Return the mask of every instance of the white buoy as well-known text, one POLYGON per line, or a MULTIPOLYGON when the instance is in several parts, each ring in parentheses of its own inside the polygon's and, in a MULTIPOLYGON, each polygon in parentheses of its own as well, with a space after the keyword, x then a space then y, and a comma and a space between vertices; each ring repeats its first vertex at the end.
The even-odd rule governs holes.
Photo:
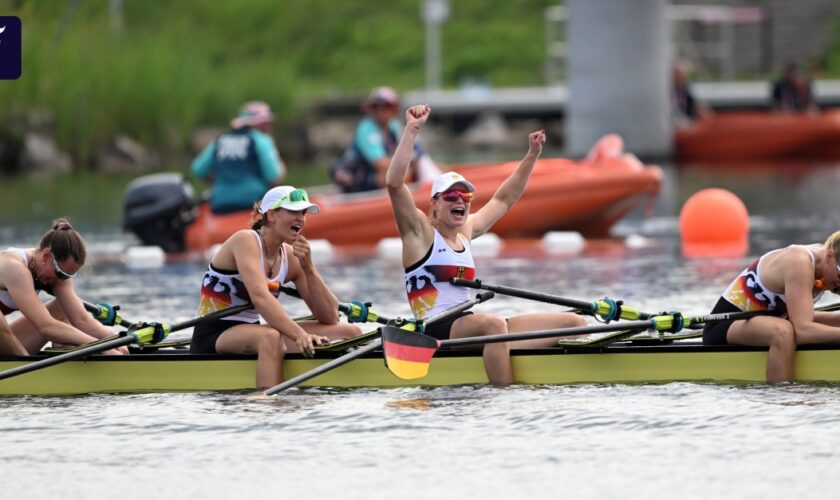
POLYGON ((640 235, 636 234, 632 234, 625 237, 624 243, 627 248, 634 249, 638 249, 648 247, 653 245, 653 241, 650 239, 640 235))
POLYGON ((557 254, 572 254, 579 253, 585 245, 585 241, 583 237, 580 233, 572 231, 553 231, 545 234, 542 239, 542 243, 546 252, 557 254))
POLYGON ((381 257, 392 258, 399 258, 402 254, 402 243, 400 238, 394 237, 389 238, 384 238, 379 241, 377 245, 377 252, 381 257))
POLYGON ((497 256, 501 247, 501 239, 494 233, 486 233, 471 241, 470 245, 473 255, 483 257, 493 257, 497 256))
POLYGON ((162 248, 155 246, 141 246, 137 247, 129 247, 124 255, 124 261, 127 267, 131 269, 149 269, 162 267, 165 263, 166 259, 166 255, 162 248))
POLYGON ((329 240, 323 239, 316 239, 312 240, 308 240, 312 257, 317 261, 328 260, 332 258, 334 254, 334 249, 329 240))

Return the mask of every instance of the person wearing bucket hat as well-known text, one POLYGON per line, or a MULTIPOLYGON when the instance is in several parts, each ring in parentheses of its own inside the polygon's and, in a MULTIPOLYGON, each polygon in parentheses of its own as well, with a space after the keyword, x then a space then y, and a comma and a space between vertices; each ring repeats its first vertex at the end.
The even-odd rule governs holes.
POLYGON ((292 186, 279 186, 270 190, 254 205, 252 229, 237 231, 223 243, 210 262, 202 280, 198 313, 202 316, 236 305, 251 303, 253 307, 241 313, 196 326, 190 349, 193 353, 257 354, 256 386, 262 388, 273 386, 283 380, 282 361, 286 352, 299 352, 311 357, 315 347, 332 339, 348 338, 360 334, 360 329, 354 325, 339 322, 337 298, 328 288, 312 261, 310 246, 302 234, 308 214, 319 214, 320 208, 310 200, 306 191, 292 186), (297 322, 291 319, 279 301, 279 286, 267 286, 267 282, 279 285, 291 281, 312 313, 314 320, 297 322), (260 316, 267 323, 260 325, 260 316))
POLYGON ((281 183, 286 170, 271 135, 271 126, 275 118, 268 104, 260 101, 250 101, 243 105, 238 116, 231 121, 231 129, 213 140, 199 155, 194 161, 191 168, 193 174, 199 179, 211 181, 210 207, 214 213, 221 214, 250 209, 252 204, 256 200, 271 187, 281 183))
MULTIPOLYGON (((431 111, 428 105, 416 105, 406 111, 406 125, 387 172, 386 183, 402 245, 402 261, 405 271, 405 284, 409 303, 416 318, 420 319, 432 316, 469 299, 469 289, 451 285, 451 278, 475 279, 476 273, 470 241, 487 232, 512 206, 523 192, 545 141, 545 133, 541 130, 529 134, 529 150, 519 165, 479 210, 470 215, 472 203, 477 194, 475 185, 456 172, 440 174, 431 185, 431 214, 425 214, 415 206, 413 194, 404 181, 416 138, 431 111)), ((525 331, 582 326, 586 323, 579 315, 562 312, 532 313, 505 318, 494 314, 465 312, 449 320, 429 326, 424 333, 439 339, 469 337, 525 331)), ((486 344, 483 351, 485 368, 490 382, 499 385, 510 384, 514 379, 509 353, 510 348, 536 348, 556 345, 558 338, 537 340, 486 344)))
MULTIPOLYGON (((399 99, 397 94, 391 87, 378 87, 373 89, 363 103, 362 108, 366 115, 358 125, 351 143, 342 156, 331 165, 330 174, 336 185, 344 192, 359 192, 384 188, 385 173, 396 146, 402 125, 397 117, 399 110, 399 99)), ((424 181, 433 179, 440 171, 419 143, 415 143, 409 171, 409 180, 424 181)))

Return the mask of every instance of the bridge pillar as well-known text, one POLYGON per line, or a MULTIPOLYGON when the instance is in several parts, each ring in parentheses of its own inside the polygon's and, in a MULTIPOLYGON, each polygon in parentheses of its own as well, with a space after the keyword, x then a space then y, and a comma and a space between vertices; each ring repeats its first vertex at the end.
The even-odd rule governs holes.
POLYGON ((672 143, 670 80, 671 47, 666 0, 567 0, 567 79, 569 94, 566 122, 567 152, 572 156, 582 156, 603 134, 616 133, 623 137, 627 151, 647 157, 662 157, 670 154, 672 143))

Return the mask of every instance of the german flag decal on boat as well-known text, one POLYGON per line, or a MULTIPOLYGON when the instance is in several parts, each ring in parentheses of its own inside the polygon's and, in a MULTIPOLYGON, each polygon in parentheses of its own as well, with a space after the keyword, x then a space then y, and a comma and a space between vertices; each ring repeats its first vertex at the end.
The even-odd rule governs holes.
POLYGON ((398 377, 407 380, 424 377, 428 373, 430 361, 440 344, 437 339, 418 333, 408 331, 394 327, 387 326, 382 328, 381 339, 382 337, 385 364, 392 373, 398 377))

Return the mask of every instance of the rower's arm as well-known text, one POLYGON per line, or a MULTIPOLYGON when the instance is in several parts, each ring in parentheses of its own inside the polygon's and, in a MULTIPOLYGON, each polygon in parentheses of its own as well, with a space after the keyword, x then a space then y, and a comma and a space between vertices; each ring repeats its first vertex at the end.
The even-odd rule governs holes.
POLYGON ((339 322, 338 305, 338 299, 327 286, 312 262, 310 246, 303 236, 299 235, 292 247, 292 252, 289 256, 289 279, 294 282, 297 290, 317 321, 323 324, 331 325, 339 322))
POLYGON ((0 313, 0 355, 27 356, 28 353, 23 345, 17 337, 13 333, 4 315, 0 313))
POLYGON ((112 336, 114 332, 94 318, 84 307, 82 300, 76 294, 73 285, 73 279, 58 282, 53 285, 53 291, 65 314, 71 325, 85 333, 94 337, 101 339, 112 336))
MULTIPOLYGON (((840 328, 829 323, 821 321, 826 313, 815 313, 813 305, 812 291, 814 284, 814 278, 812 274, 812 261, 805 251, 791 249, 786 252, 792 252, 790 256, 785 255, 785 261, 775 263, 782 271, 784 278, 784 290, 787 306, 789 320, 793 323, 797 344, 806 344, 836 342, 840 342, 840 328)), ((836 319, 831 322, 836 324, 836 319)))
POLYGON ((412 193, 405 183, 405 178, 413 153, 414 144, 421 128, 429 116, 430 110, 428 105, 410 107, 406 112, 406 125, 397 147, 391 159, 386 176, 386 186, 391 202, 399 233, 404 242, 408 238, 421 238, 423 233, 423 225, 426 220, 425 215, 415 206, 412 193))
POLYGON ((541 154, 543 145, 546 139, 544 129, 529 134, 529 150, 516 169, 501 185, 494 194, 490 201, 474 214, 470 218, 472 222, 472 231, 471 238, 475 238, 487 232, 494 223, 508 212, 524 191, 537 160, 541 154))
MULTIPOLYGON (((6 284, 8 291, 24 316, 41 335, 54 343, 62 344, 79 345, 97 340, 96 338, 83 332, 71 325, 53 317, 48 309, 39 299, 35 291, 31 276, 28 269, 22 263, 18 268, 10 269, 7 275, 6 284)), ((68 283, 57 283, 53 286, 54 290, 63 286, 72 286, 68 283)))
POLYGON ((305 337, 306 333, 298 324, 294 322, 276 298, 269 292, 264 272, 261 268, 261 259, 262 249, 258 240, 245 231, 240 231, 233 236, 232 251, 236 267, 241 276, 249 296, 254 307, 270 326, 278 330, 282 334, 295 340, 305 337))

